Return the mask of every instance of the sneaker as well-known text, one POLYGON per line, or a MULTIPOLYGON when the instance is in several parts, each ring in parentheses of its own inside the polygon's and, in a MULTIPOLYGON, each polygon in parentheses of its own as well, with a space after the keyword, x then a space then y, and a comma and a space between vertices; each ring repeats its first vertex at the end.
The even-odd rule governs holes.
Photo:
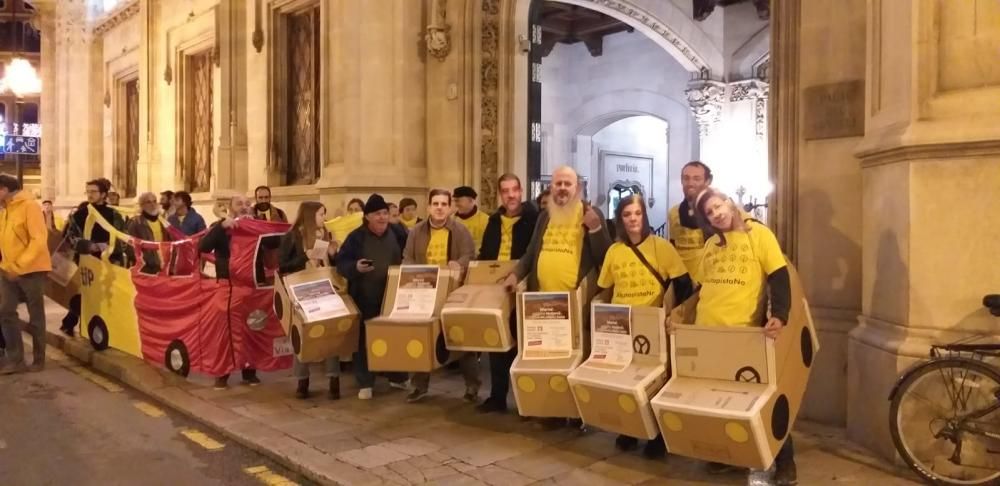
POLYGON ((414 389, 406 396, 406 401, 409 403, 414 403, 422 400, 427 396, 427 392, 419 389, 414 389))
POLYGON ((787 460, 789 461, 776 462, 774 476, 773 478, 774 484, 781 486, 792 486, 797 484, 797 469, 794 460, 787 460))
POLYGON ((638 439, 636 438, 624 435, 619 435, 616 439, 615 444, 618 449, 624 451, 631 451, 637 448, 638 444, 638 439))
POLYGON ((213 387, 216 390, 224 390, 228 388, 228 376, 220 377, 216 378, 213 387))
POLYGON ((643 455, 648 459, 663 459, 666 455, 666 448, 662 436, 647 442, 643 450, 643 455))
POLYGON ((706 466, 706 471, 710 474, 724 474, 741 470, 744 469, 739 467, 727 464, 715 462, 709 462, 706 466))
POLYGON ((5 375, 28 372, 28 368, 26 364, 22 362, 18 363, 5 363, 0 369, 0 375, 5 375))
POLYGON ((473 403, 478 403, 478 388, 471 387, 467 387, 463 399, 468 402, 473 403))
POLYGON ((390 381, 389 384, 390 388, 392 388, 407 391, 405 390, 409 390, 411 384, 410 380, 406 380, 401 382, 396 382, 390 381))
POLYGON ((358 393, 358 400, 371 400, 373 395, 373 389, 370 387, 366 388, 361 388, 358 393))
POLYGON ((497 399, 493 397, 489 397, 482 403, 476 407, 476 410, 481 413, 507 413, 507 406, 504 400, 497 399))
POLYGON ((257 376, 256 371, 249 372, 243 372, 243 384, 251 386, 256 386, 261 384, 261 380, 257 376))

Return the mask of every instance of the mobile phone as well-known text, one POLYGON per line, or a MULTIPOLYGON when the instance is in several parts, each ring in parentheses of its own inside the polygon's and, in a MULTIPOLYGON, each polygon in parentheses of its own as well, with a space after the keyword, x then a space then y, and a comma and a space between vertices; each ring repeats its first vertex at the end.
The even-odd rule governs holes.
POLYGON ((360 265, 368 267, 373 266, 373 262, 370 260, 366 259, 362 259, 361 261, 360 259, 360 265))

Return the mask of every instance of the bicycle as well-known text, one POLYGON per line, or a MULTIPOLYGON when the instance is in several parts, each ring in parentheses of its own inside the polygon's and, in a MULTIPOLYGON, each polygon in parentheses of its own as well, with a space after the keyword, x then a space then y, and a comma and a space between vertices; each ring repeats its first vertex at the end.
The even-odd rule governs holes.
MULTIPOLYGON (((925 481, 938 485, 971 485, 1000 484, 1000 367, 987 361, 988 358, 1000 358, 1000 344, 969 342, 983 337, 977 336, 951 344, 932 345, 929 360, 916 364, 901 375, 890 394, 890 431, 895 447, 905 463, 925 481)), ((982 302, 994 316, 1000 316, 1000 295, 987 295, 982 302)))

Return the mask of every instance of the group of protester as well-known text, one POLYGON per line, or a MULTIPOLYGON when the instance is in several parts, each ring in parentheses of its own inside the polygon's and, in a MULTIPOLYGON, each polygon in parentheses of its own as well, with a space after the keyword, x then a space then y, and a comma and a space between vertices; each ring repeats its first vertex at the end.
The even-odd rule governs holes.
MULTIPOLYGON (((731 198, 711 187, 712 175, 709 166, 695 160, 682 168, 683 201, 668 212, 669 241, 652 233, 643 195, 629 195, 618 204, 611 225, 599 209, 582 200, 577 174, 567 166, 553 172, 551 186, 535 202, 524 201, 521 180, 512 173, 498 178, 499 207, 492 215, 479 210, 473 188, 432 189, 427 196, 427 219, 417 218, 417 201, 407 197, 395 204, 377 194, 349 201, 346 212, 363 214, 363 223, 342 241, 335 241, 324 225, 328 211, 320 202, 302 202, 290 230, 277 242, 278 272, 284 275, 315 266, 332 265, 347 282, 348 292, 362 314, 358 350, 351 358, 361 400, 372 399, 375 377, 368 369, 364 322, 379 315, 391 266, 405 264, 443 265, 463 273, 472 260, 518 260, 515 270, 503 281, 512 291, 519 281, 526 281, 527 291, 573 291, 592 273, 600 288, 611 289, 611 303, 638 306, 660 306, 669 287, 678 303, 699 290, 696 325, 762 326, 769 337, 776 337, 787 320, 790 306, 790 276, 776 238, 770 230, 741 211, 731 198), (325 247, 314 245, 319 238, 330 242, 325 247)), ((0 373, 25 371, 15 310, 18 291, 27 299, 35 343, 35 369, 44 361, 44 312, 41 297, 45 274, 51 267, 44 228, 60 229, 47 201, 44 212, 9 176, 0 176, 0 194, 6 207, 0 228, 0 290, 3 296, 0 313, 9 358, 0 373)), ((188 236, 207 230, 204 220, 193 208, 190 194, 183 192, 139 195, 140 215, 127 219, 109 203, 110 184, 105 178, 87 182, 87 200, 70 217, 65 229, 68 240, 80 254, 112 252, 112 260, 125 265, 132 256, 126 248, 110 248, 107 232, 95 227, 87 239, 81 233, 91 206, 116 227, 146 241, 167 241, 173 236, 163 221, 188 236)), ((271 204, 271 190, 263 185, 254 191, 254 200, 240 195, 232 198, 225 214, 200 238, 199 251, 216 255, 216 278, 228 279, 228 231, 244 217, 288 222, 284 212, 271 204)), ((458 362, 465 381, 465 398, 484 413, 506 412, 511 368, 516 349, 489 355, 490 390, 487 398, 479 403, 480 380, 477 355, 469 352, 458 362)), ((391 387, 409 390, 407 402, 417 402, 428 396, 429 373, 386 373, 391 387)), ((790 437, 776 458, 775 480, 780 484, 795 484, 796 473, 790 437)), ((323 365, 329 381, 329 398, 340 399, 340 356, 331 356, 323 365)), ((309 364, 295 361, 293 374, 298 378, 297 397, 309 397, 309 364)), ((644 454, 656 458, 666 453, 662 437, 647 443, 644 454)), ((63 331, 71 335, 79 317, 79 307, 64 319, 63 331)), ((161 264, 154 255, 143 255, 144 271, 158 272, 161 264)), ((615 445, 626 450, 638 447, 636 438, 619 436, 615 445)), ((260 384, 254 369, 242 369, 244 384, 260 384)), ((711 472, 729 471, 729 465, 711 463, 711 472)), ((216 378, 216 388, 226 388, 228 375, 216 378)), ((509 325, 516 339, 517 329, 514 315, 509 325)))

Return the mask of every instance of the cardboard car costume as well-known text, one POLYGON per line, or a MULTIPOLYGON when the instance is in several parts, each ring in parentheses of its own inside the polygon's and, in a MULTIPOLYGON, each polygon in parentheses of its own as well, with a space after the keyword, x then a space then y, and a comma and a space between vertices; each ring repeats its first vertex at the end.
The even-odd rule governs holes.
POLYGON ((111 264, 106 257, 80 256, 82 314, 82 331, 96 349, 114 348, 163 366, 181 375, 193 372, 218 376, 248 367, 266 371, 288 368, 292 362, 290 345, 272 307, 274 273, 277 267, 275 252, 277 239, 290 228, 287 223, 240 219, 239 224, 227 231, 230 238, 230 280, 205 277, 200 270, 202 257, 197 250, 202 233, 179 241, 163 242, 140 241, 116 230, 94 210, 89 215, 116 239, 129 242, 138 260, 128 269, 111 264), (143 250, 157 250, 162 262, 170 262, 157 274, 141 273, 143 250))

